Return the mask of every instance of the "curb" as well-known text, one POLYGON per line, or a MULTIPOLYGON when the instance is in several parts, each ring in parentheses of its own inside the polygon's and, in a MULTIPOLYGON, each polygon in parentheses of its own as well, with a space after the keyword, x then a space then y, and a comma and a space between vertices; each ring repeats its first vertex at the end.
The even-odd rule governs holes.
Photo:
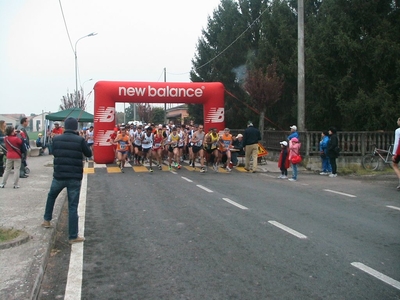
POLYGON ((39 251, 34 255, 38 259, 34 259, 32 264, 29 269, 28 274, 26 278, 27 282, 32 282, 33 284, 30 291, 29 299, 37 299, 43 279, 44 275, 47 265, 52 246, 54 245, 58 221, 61 215, 64 205, 67 200, 67 192, 65 188, 59 196, 62 200, 57 206, 58 210, 56 214, 54 214, 55 218, 52 219, 55 220, 52 228, 43 228, 43 230, 51 230, 50 237, 47 243, 42 246, 45 250, 41 256, 36 255, 41 252, 39 251))
POLYGON ((17 246, 18 246, 29 241, 30 237, 29 234, 23 231, 22 231, 20 235, 12 240, 0 243, 0 250, 5 249, 11 248, 17 246))

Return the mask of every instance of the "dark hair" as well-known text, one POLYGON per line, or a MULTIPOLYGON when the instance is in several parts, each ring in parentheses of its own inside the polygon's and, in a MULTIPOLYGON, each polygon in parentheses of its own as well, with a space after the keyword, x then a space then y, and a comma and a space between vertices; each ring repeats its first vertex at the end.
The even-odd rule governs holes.
POLYGON ((325 135, 323 136, 329 136, 329 132, 326 130, 325 129, 322 133, 325 135))
POLYGON ((5 132, 7 136, 10 136, 14 130, 14 127, 12 126, 7 126, 5 132))
POLYGON ((26 121, 28 120, 26 119, 28 118, 25 117, 21 118, 20 123, 21 124, 22 124, 26 121))
POLYGON ((338 130, 334 127, 330 127, 329 130, 330 131, 333 133, 336 133, 337 131, 338 130))

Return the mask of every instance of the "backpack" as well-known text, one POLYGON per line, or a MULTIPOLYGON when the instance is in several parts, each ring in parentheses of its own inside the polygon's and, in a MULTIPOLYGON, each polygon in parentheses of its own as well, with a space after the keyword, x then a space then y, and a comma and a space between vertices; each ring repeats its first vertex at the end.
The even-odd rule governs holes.
POLYGON ((22 131, 18 133, 17 132, 17 137, 18 137, 22 140, 22 144, 20 149, 22 154, 26 154, 28 151, 30 147, 28 143, 24 133, 22 131))

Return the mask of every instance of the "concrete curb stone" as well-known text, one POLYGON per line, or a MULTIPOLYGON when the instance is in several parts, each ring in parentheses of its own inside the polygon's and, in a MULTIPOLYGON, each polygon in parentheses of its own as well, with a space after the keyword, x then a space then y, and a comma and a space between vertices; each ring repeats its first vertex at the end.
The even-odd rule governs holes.
POLYGON ((19 180, 20 189, 12 189, 12 173, 9 178, 5 188, 0 190, 0 226, 20 230, 26 233, 27 238, 27 242, 0 250, 0 299, 36 299, 39 291, 44 272, 51 249, 54 243, 57 223, 67 196, 65 189, 59 196, 55 205, 52 223, 54 228, 42 228, 43 214, 48 192, 51 184, 53 171, 52 162, 53 157, 48 155, 35 157, 28 157, 27 163, 31 171, 28 178, 19 180))

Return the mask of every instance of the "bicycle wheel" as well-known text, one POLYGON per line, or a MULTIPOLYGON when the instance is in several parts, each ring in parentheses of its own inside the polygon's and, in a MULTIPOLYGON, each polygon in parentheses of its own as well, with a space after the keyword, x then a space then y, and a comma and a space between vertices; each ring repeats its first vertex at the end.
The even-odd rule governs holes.
POLYGON ((362 159, 362 164, 365 169, 371 171, 378 169, 379 163, 379 157, 371 154, 366 154, 362 159))

